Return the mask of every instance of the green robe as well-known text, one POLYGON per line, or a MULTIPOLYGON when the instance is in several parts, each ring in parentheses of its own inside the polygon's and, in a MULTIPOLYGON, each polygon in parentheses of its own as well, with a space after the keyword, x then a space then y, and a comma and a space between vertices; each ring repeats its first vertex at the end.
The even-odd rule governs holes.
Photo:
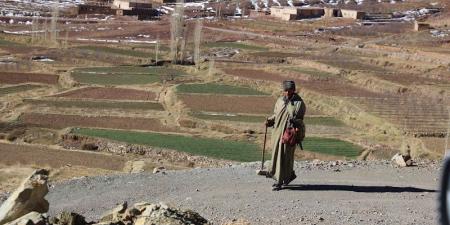
POLYGON ((281 184, 286 183, 290 179, 293 174, 294 156, 296 145, 287 145, 282 143, 282 135, 287 127, 290 116, 294 115, 294 127, 301 127, 303 123, 303 120, 306 108, 304 103, 298 94, 294 94, 290 101, 286 104, 283 97, 278 98, 274 108, 274 115, 268 118, 269 122, 273 124, 272 139, 271 137, 272 149, 272 164, 270 165, 269 172, 271 176, 281 184))

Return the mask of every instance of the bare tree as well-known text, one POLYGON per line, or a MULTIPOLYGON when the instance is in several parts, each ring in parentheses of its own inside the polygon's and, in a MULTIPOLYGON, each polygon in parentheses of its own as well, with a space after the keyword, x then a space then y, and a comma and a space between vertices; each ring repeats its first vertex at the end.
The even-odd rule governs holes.
POLYGON ((446 137, 445 146, 444 156, 448 156, 449 153, 450 155, 450 150, 448 144, 449 146, 450 130, 450 107, 446 108, 448 109, 449 118, 448 119, 448 125, 446 137))
POLYGON ((176 6, 171 18, 171 38, 170 43, 171 53, 172 63, 176 63, 179 61, 178 56, 179 58, 180 46, 180 42, 182 38, 184 26, 184 0, 177 0, 177 2, 176 6))
POLYGON ((196 25, 194 31, 194 62, 196 66, 197 69, 199 69, 200 57, 200 52, 201 36, 203 24, 202 26, 202 20, 197 20, 196 25))
POLYGON ((59 9, 58 4, 59 3, 55 2, 53 7, 52 14, 50 32, 51 32, 50 41, 50 42, 55 45, 59 44, 57 42, 58 35, 57 30, 57 25, 59 14, 59 9))
POLYGON ((159 47, 159 35, 158 35, 156 40, 155 49, 155 63, 156 67, 158 65, 158 61, 159 47))

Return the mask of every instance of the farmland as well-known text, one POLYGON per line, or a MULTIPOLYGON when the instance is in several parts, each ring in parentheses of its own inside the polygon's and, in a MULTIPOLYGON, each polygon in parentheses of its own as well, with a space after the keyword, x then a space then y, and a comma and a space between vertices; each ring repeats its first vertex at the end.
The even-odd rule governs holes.
POLYGON ((193 94, 191 93, 202 94, 211 94, 234 95, 266 95, 268 94, 246 87, 240 87, 228 85, 208 83, 206 84, 184 84, 180 85, 177 87, 177 91, 181 93, 188 93, 193 94))
POLYGON ((190 109, 196 111, 224 112, 237 113, 241 113, 268 114, 272 113, 275 100, 273 97, 247 96, 223 96, 201 95, 190 95, 186 94, 178 97, 190 109))
POLYGON ((113 85, 122 85, 145 84, 160 82, 164 79, 173 79, 177 77, 186 74, 181 71, 160 67, 132 67, 126 66, 124 67, 104 67, 82 68, 75 69, 71 74, 74 79, 78 82, 86 84, 113 85))
POLYGON ((33 105, 41 105, 49 107, 66 108, 86 108, 109 109, 116 109, 139 110, 153 110, 162 111, 164 110, 163 106, 159 103, 153 102, 140 102, 118 101, 107 101, 109 102, 101 101, 88 101, 84 100, 82 101, 72 100, 68 101, 60 100, 43 100, 25 99, 24 102, 33 105))
POLYGON ((22 92, 31 90, 42 87, 38 85, 24 84, 26 85, 21 85, 6 87, 0 88, 0 96, 17 93, 18 92, 22 92))
POLYGON ((158 119, 150 118, 140 118, 122 117, 100 116, 93 117, 77 115, 48 114, 31 113, 25 113, 19 117, 19 121, 26 124, 42 127, 58 129, 73 127, 91 127, 106 128, 130 130, 137 130, 156 131, 169 132, 176 130, 173 128, 164 126, 158 119))
POLYGON ((76 129, 72 132, 79 134, 104 138, 130 143, 144 145, 148 145, 156 147, 171 149, 187 152, 196 155, 203 155, 223 159, 246 162, 247 161, 255 161, 259 159, 260 155, 260 151, 257 145, 245 142, 230 141, 218 139, 200 138, 177 135, 167 135, 155 133, 147 133, 123 131, 102 130, 88 129, 76 129))
POLYGON ((53 84, 58 84, 58 79, 60 78, 56 75, 49 74, 29 73, 25 73, 5 72, 0 72, 0 83, 9 84, 33 83, 50 84, 55 85, 53 84))
POLYGON ((56 97, 60 97, 74 99, 93 99, 116 100, 122 100, 141 101, 145 101, 154 100, 156 97, 155 93, 146 91, 131 89, 118 88, 96 87, 88 87, 61 93, 54 96, 56 97))
MULTIPOLYGON (((380 24, 346 18, 320 18, 311 20, 283 21, 263 15, 247 19, 233 18, 202 20, 201 37, 195 37, 197 19, 188 14, 175 47, 171 36, 171 15, 164 15, 154 21, 145 22, 123 17, 84 16, 59 18, 57 29, 62 31, 56 40, 52 40, 49 31, 33 33, 29 31, 44 29, 44 20, 38 19, 34 25, 26 18, 0 18, 0 29, 6 32, 0 34, 0 96, 5 101, 0 104, 1 122, 22 124, 18 127, 5 130, 4 135, 20 134, 15 142, 20 143, 50 132, 56 134, 68 132, 66 128, 77 128, 86 135, 97 136, 115 140, 123 135, 124 139, 118 141, 155 146, 223 159, 242 161, 257 160, 263 140, 263 122, 273 111, 275 101, 281 94, 280 83, 284 80, 294 80, 307 107, 305 118, 307 137, 304 146, 308 152, 318 153, 317 157, 333 156, 355 158, 361 155, 361 149, 380 147, 383 152, 391 153, 398 152, 405 141, 410 141, 413 156, 440 157, 447 132, 449 116, 448 107, 450 80, 448 42, 448 29, 437 26, 429 30, 413 32, 413 15, 406 15, 409 20, 399 17, 380 24), (172 139, 180 139, 172 145, 164 145, 172 139), (198 60, 194 60, 198 46, 198 60), (214 147, 207 150, 206 144, 214 147), (243 153, 236 149, 246 149, 243 153)), ((380 3, 384 8, 362 4, 353 7, 373 12, 400 10, 417 10, 412 3, 400 2, 388 8, 385 3, 380 3)), ((244 14, 252 10, 241 4, 244 14)))

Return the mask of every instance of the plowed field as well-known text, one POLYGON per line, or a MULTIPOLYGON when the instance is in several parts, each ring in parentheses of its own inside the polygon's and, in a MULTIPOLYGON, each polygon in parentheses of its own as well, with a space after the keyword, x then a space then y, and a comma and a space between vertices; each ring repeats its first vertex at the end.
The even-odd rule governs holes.
POLYGON ((115 117, 105 116, 92 117, 75 115, 49 114, 30 113, 22 114, 19 119, 22 122, 27 124, 51 128, 60 129, 68 127, 86 127, 109 128, 114 129, 135 130, 158 131, 166 132, 175 131, 175 129, 164 126, 158 119, 150 118, 115 117))
POLYGON ((98 99, 119 100, 140 100, 138 101, 154 100, 156 97, 155 93, 139 90, 120 88, 95 87, 94 87, 86 87, 88 88, 83 88, 55 95, 56 97, 60 97, 80 99, 98 99))
POLYGON ((56 168, 68 165, 69 164, 73 166, 82 166, 92 168, 98 168, 110 170, 122 170, 125 164, 126 160, 124 157, 92 153, 62 150, 58 150, 40 147, 5 144, 0 143, 0 164, 11 165, 19 164, 26 165, 49 166, 56 168))
POLYGON ((291 79, 296 81, 297 85, 300 89, 304 88, 324 94, 332 96, 351 97, 385 97, 387 96, 378 93, 372 92, 363 88, 358 87, 345 83, 337 81, 337 79, 317 80, 305 80, 299 79, 295 77, 285 77, 281 75, 273 73, 266 72, 261 70, 245 69, 223 69, 225 73, 232 75, 252 79, 272 81, 281 82, 285 80, 291 79))
POLYGON ((34 83, 53 84, 57 84, 59 76, 50 74, 27 73, 25 73, 3 72, 0 72, 0 83, 12 84, 29 83, 34 83))
POLYGON ((269 114, 273 112, 273 108, 276 100, 272 97, 250 96, 221 96, 199 95, 184 95, 179 97, 187 106, 189 108, 195 111, 223 112, 238 113, 261 114, 269 114))

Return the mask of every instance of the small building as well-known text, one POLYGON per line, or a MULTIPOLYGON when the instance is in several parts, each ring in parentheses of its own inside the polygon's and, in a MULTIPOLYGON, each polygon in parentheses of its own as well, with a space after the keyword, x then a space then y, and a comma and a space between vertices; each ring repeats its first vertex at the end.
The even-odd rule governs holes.
POLYGON ((430 24, 416 21, 414 23, 414 31, 418 31, 416 32, 420 31, 427 30, 431 28, 430 24))
POLYGON ((158 16, 160 14, 159 13, 156 9, 152 8, 152 1, 150 0, 114 0, 113 4, 111 8, 116 10, 116 15, 121 16, 137 16, 138 20, 149 20, 154 18, 158 16))
POLYGON ((324 8, 324 17, 330 18, 333 17, 342 17, 341 12, 341 10, 340 9, 332 8, 324 8))
POLYGON ((310 7, 283 7, 275 6, 270 8, 271 16, 287 21, 294 20, 310 18, 316 18, 320 17, 324 15, 324 9, 322 8, 310 7))
POLYGON ((366 13, 362 11, 353 10, 341 9, 341 14, 343 18, 348 18, 361 20, 362 18, 363 20, 366 14, 366 13))
POLYGON ((114 0, 114 1, 111 8, 115 9, 130 10, 134 8, 152 8, 152 1, 150 0, 114 0))

